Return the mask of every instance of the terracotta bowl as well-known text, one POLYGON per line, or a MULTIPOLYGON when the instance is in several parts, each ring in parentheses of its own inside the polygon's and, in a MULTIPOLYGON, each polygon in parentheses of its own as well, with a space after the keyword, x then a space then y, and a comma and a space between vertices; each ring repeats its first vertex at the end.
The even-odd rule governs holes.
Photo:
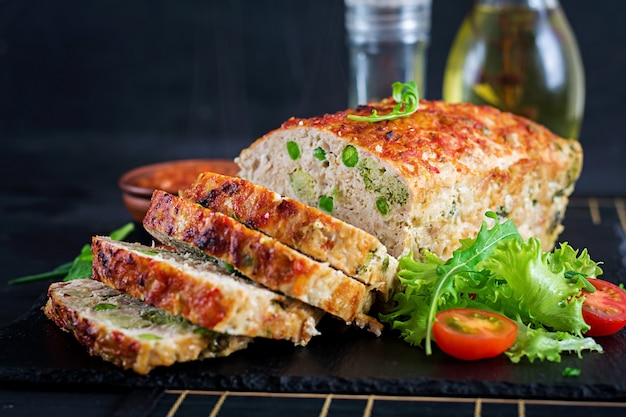
POLYGON ((233 160, 217 159, 189 159, 164 162, 139 167, 129 171, 122 175, 117 183, 122 191, 123 202, 135 220, 141 223, 149 206, 152 194, 155 189, 160 189, 174 194, 192 184, 200 173, 209 171, 231 176, 237 176, 238 168, 233 160))

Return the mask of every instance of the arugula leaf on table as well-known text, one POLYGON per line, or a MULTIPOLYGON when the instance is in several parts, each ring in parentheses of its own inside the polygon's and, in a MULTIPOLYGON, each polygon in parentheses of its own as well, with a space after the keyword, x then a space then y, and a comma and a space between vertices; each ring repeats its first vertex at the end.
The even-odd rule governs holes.
POLYGON ((30 275, 11 280, 7 283, 11 284, 15 284, 26 283, 55 278, 60 278, 66 276, 69 272, 74 262, 69 262, 60 265, 48 272, 30 275))
MULTIPOLYGON (((65 263, 53 269, 52 271, 39 274, 30 275, 10 280, 8 284, 19 284, 54 278, 59 278, 63 277, 63 281, 68 281, 81 278, 88 278, 91 276, 92 260, 91 247, 89 243, 82 247, 78 256, 71 262, 65 263)), ((115 240, 124 240, 129 234, 133 232, 135 227, 133 223, 129 223, 113 231, 109 236, 115 240)))

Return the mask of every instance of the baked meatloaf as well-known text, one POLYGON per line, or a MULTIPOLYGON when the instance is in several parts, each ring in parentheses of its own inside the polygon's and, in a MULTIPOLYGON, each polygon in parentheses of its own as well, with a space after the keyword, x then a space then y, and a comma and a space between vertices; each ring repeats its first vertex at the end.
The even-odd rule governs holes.
POLYGON ((239 176, 283 195, 326 210, 336 217, 376 235, 394 256, 426 249, 442 257, 449 257, 461 239, 476 234, 486 211, 493 211, 503 219, 513 218, 523 237, 537 236, 547 250, 553 246, 560 232, 568 200, 582 167, 582 151, 579 142, 558 137, 542 126, 527 119, 489 107, 462 103, 452 104, 439 101, 421 101, 417 111, 407 117, 377 122, 350 120, 349 114, 370 115, 374 109, 379 115, 389 113, 396 103, 390 99, 349 110, 306 119, 290 118, 279 128, 263 136, 241 152, 236 161, 240 168, 239 176))
POLYGON ((231 274, 203 257, 184 256, 172 251, 138 244, 116 241, 107 237, 93 236, 91 245, 93 257, 92 278, 174 315, 180 315, 192 322, 211 330, 226 334, 289 340, 298 345, 306 345, 313 336, 320 334, 315 327, 322 313, 311 306, 268 290, 254 283, 231 274))
POLYGON ((361 323, 372 322, 374 327, 367 325, 372 329, 379 324, 374 319, 366 315, 374 299, 374 294, 367 286, 324 263, 319 262, 258 231, 249 228, 236 220, 221 213, 205 208, 198 204, 162 191, 156 190, 153 194, 150 205, 143 221, 144 229, 158 241, 174 248, 178 251, 204 254, 229 264, 242 274, 268 288, 304 302, 342 319, 348 323, 361 323))
POLYGON ((179 317, 175 317, 119 292, 100 282, 89 279, 79 279, 71 281, 51 283, 48 292, 48 300, 43 308, 44 314, 63 330, 72 333, 79 343, 87 347, 91 355, 100 357, 126 369, 131 369, 140 374, 148 374, 154 367, 171 365, 175 363, 229 355, 233 352, 245 348, 252 339, 245 337, 223 335, 195 325, 179 317))
POLYGON ((192 186, 182 192, 181 196, 236 219, 248 226, 262 232, 295 249, 322 262, 327 262, 332 266, 385 294, 393 284, 397 267, 397 260, 389 256, 385 246, 373 235, 329 215, 315 208, 289 198, 283 197, 273 191, 240 178, 210 172, 201 173, 192 186))

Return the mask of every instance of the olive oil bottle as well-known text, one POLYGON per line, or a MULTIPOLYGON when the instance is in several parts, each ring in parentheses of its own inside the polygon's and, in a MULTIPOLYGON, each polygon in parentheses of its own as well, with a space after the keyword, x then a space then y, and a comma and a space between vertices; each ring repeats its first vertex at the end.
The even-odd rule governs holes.
POLYGON ((452 45, 446 66, 442 95, 445 101, 487 104, 534 120, 544 125, 560 136, 577 139, 583 117, 585 94, 584 71, 576 40, 558 0, 476 0, 461 26, 452 45))

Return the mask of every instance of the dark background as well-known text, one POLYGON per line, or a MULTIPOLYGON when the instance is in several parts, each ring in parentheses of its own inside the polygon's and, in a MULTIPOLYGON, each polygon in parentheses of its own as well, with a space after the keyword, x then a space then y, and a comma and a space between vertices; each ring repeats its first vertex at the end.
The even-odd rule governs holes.
MULTIPOLYGON (((342 0, 298 0, 160 1, 0 0, 0 126, 8 129, 49 131, 58 130, 136 133, 162 135, 215 137, 224 136, 252 139, 273 128, 291 115, 309 116, 346 107, 347 64, 342 0)), ((598 136, 623 136, 624 130, 618 128, 625 96, 626 44, 626 6, 622 0, 563 0, 562 5, 577 36, 587 74, 587 111, 582 138, 586 145, 596 145, 598 136)), ((428 60, 427 98, 440 99, 442 76, 447 53, 457 29, 472 0, 433 0, 432 31, 428 60)))
MULTIPOLYGON (((28 140, 34 136, 48 135, 61 152, 75 141, 106 141, 113 147, 118 141, 144 140, 146 146, 162 146, 176 141, 184 150, 173 156, 234 156, 245 145, 291 116, 310 116, 346 108, 347 61, 342 0, 121 1, 117 0, 0 0, 0 133, 8 140, 28 140)), ((626 2, 619 0, 562 0, 562 5, 577 36, 586 70, 587 102, 580 140, 593 164, 587 164, 577 192, 612 195, 624 192, 626 144, 625 113, 626 85, 626 2)), ((433 0, 431 43, 428 52, 427 99, 440 99, 443 70, 452 39, 472 0, 433 0)))

